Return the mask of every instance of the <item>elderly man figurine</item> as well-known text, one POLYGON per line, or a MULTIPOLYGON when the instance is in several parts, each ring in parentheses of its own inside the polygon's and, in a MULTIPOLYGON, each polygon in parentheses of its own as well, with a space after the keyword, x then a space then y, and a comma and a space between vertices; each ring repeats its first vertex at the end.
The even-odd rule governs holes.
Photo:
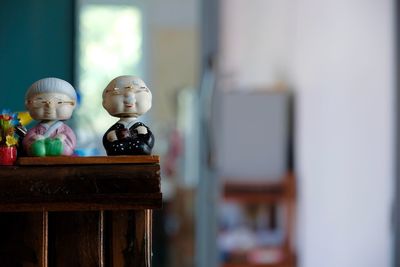
POLYGON ((76 92, 72 85, 65 81, 57 78, 44 78, 32 84, 26 93, 25 100, 25 104, 32 118, 40 122, 36 126, 29 130, 23 140, 23 147, 28 156, 58 156, 63 155, 67 156, 73 154, 76 143, 76 138, 74 132, 62 121, 69 120, 76 106, 76 101, 77 97, 76 92))
POLYGON ((140 78, 133 76, 119 76, 110 82, 103 92, 103 107, 107 110, 110 115, 120 118, 118 122, 113 125, 105 134, 103 138, 103 144, 108 155, 146 155, 150 154, 154 145, 154 136, 148 127, 144 124, 137 121, 137 118, 148 111, 151 107, 152 95, 149 89, 140 78))

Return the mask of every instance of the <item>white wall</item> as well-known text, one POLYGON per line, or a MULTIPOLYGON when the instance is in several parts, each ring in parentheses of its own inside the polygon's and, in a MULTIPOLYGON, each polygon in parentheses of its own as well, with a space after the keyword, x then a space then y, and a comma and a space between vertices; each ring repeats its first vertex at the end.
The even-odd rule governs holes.
POLYGON ((296 91, 296 156, 299 202, 298 244, 300 267, 391 267, 392 234, 390 221, 394 184, 394 115, 395 110, 394 31, 394 0, 222 0, 221 33, 221 53, 220 64, 223 80, 231 79, 227 85, 245 90, 269 86, 284 76, 296 91))
POLYGON ((297 6, 295 28, 295 56, 294 60, 295 84, 297 91, 297 169, 299 180, 299 254, 301 267, 385 267, 391 264, 391 240, 390 211, 394 182, 394 0, 297 0, 297 6))
POLYGON ((221 0, 220 39, 220 51, 219 64, 222 77, 229 80, 224 89, 242 89, 240 90, 268 89, 291 76, 289 72, 289 67, 293 43, 293 22, 294 0, 221 0))

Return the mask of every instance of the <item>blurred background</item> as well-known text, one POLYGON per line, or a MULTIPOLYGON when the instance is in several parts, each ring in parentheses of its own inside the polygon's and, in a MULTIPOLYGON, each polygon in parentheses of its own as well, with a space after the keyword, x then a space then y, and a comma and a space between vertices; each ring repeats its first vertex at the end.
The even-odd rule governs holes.
POLYGON ((101 144, 102 134, 116 121, 106 113, 101 104, 101 93, 111 79, 119 75, 132 74, 143 78, 153 93, 153 109, 141 118, 152 130, 156 137, 154 153, 161 156, 162 182, 164 208, 154 215, 154 267, 251 267, 285 266, 316 267, 373 267, 400 266, 399 196, 398 146, 398 51, 399 13, 395 0, 49 0, 2 0, 0 8, 0 75, 2 83, 0 107, 19 111, 24 110, 24 93, 32 83, 44 77, 57 77, 69 81, 81 96, 79 106, 70 122, 78 136, 77 154, 84 156, 105 154, 101 144))

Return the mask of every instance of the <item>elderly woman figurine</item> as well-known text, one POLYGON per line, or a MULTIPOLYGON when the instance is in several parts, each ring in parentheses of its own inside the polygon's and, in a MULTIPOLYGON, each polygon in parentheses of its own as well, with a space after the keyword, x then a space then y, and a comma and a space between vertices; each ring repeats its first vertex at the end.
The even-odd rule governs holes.
POLYGON ((150 154, 154 144, 154 136, 148 127, 141 122, 137 122, 137 118, 141 115, 145 113, 151 108, 152 94, 145 84, 140 78, 133 76, 119 76, 110 82, 103 92, 103 107, 113 116, 121 119, 111 127, 105 134, 103 138, 103 144, 108 155, 146 155, 150 154))
POLYGON ((26 93, 25 100, 25 105, 33 119, 40 121, 36 126, 29 130, 23 140, 23 147, 28 156, 49 156, 72 155, 76 144, 76 138, 74 132, 62 121, 69 120, 75 108, 77 96, 75 90, 72 85, 65 81, 57 78, 44 78, 32 84, 26 93))

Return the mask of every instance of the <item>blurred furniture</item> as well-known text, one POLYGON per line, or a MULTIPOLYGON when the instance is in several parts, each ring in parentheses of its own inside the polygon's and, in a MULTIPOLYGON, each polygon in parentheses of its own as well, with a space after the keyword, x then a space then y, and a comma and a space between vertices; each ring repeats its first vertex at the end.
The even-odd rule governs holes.
POLYGON ((291 96, 288 91, 258 91, 254 92, 240 91, 229 91, 221 93, 216 109, 213 135, 215 146, 216 165, 218 170, 218 176, 228 181, 249 181, 253 182, 280 181, 287 171, 289 162, 291 125, 290 120, 291 96))
POLYGON ((217 110, 215 117, 215 130, 212 135, 215 153, 210 153, 215 160, 216 174, 222 185, 222 195, 221 204, 226 206, 224 219, 220 219, 219 233, 220 259, 224 267, 248 267, 252 266, 263 267, 295 267, 295 255, 293 247, 293 227, 295 215, 295 179, 293 174, 288 172, 292 167, 292 97, 289 91, 275 88, 270 90, 227 90, 219 92, 218 103, 213 107, 217 110))
MULTIPOLYGON (((268 247, 260 249, 252 249, 253 251, 258 250, 259 258, 266 261, 276 261, 272 263, 252 263, 247 261, 248 255, 251 251, 246 252, 246 256, 236 259, 232 261, 224 262, 223 267, 292 267, 296 266, 296 260, 294 248, 294 238, 295 204, 295 195, 296 189, 295 178, 292 173, 288 173, 279 181, 274 181, 265 183, 257 182, 249 183, 242 179, 243 182, 226 182, 223 187, 223 197, 224 201, 239 203, 246 205, 267 205, 270 207, 275 207, 279 205, 283 207, 284 214, 283 227, 283 243, 275 247, 268 247), (268 250, 275 254, 279 260, 271 260, 271 254, 268 250), (267 252, 262 255, 262 249, 267 252)), ((276 217, 276 209, 272 209, 272 215, 276 217)), ((228 181, 231 179, 223 179, 228 181)))
POLYGON ((151 267, 152 231, 152 209, 161 208, 162 198, 160 186, 159 156, 118 156, 116 157, 71 157, 19 158, 19 166, 0 167, 0 265, 5 267, 30 266, 46 267, 51 266, 64 267, 79 266, 119 266, 151 267))

